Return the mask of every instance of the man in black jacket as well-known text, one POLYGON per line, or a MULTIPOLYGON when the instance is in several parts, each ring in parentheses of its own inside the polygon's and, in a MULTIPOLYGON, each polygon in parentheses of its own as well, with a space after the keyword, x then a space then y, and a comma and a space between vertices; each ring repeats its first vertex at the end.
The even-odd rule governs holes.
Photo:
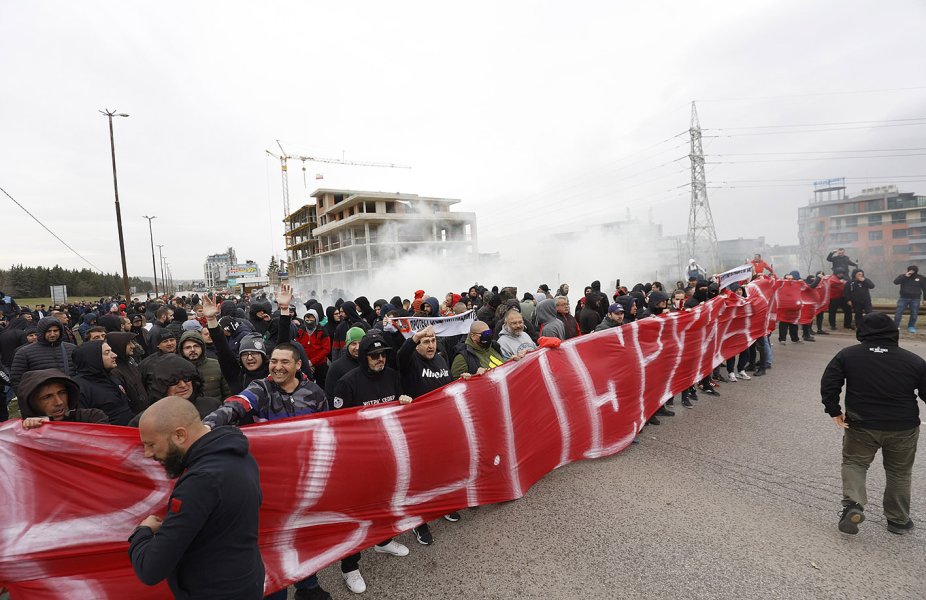
POLYGON ((863 316, 872 312, 872 304, 870 290, 875 288, 875 284, 871 280, 866 278, 864 271, 860 269, 855 269, 852 274, 851 281, 847 284, 848 297, 854 313, 856 324, 858 324, 863 316))
POLYGON ((128 396, 118 382, 113 378, 111 372, 117 367, 117 357, 107 342, 93 341, 82 344, 74 353, 74 362, 76 370, 75 381, 80 389, 80 408, 96 408, 107 414, 110 424, 127 426, 134 416, 130 406, 128 396))
POLYGON ((265 572, 258 545, 259 508, 262 501, 258 465, 249 452, 248 439, 235 427, 220 427, 212 431, 202 423, 195 407, 188 400, 168 396, 148 408, 141 419, 139 432, 145 455, 161 463, 170 478, 178 478, 168 501, 165 519, 150 514, 130 536, 129 555, 137 577, 146 585, 154 585, 165 579, 176 598, 260 600, 263 596, 265 572))
POLYGON ((915 327, 921 300, 926 289, 926 277, 920 276, 916 265, 909 265, 906 272, 894 278, 894 284, 900 286, 900 294, 894 319, 895 325, 899 328, 904 310, 909 310, 908 332, 916 333, 915 327))
MULTIPOLYGON (((412 398, 402 393, 399 373, 386 366, 386 354, 390 349, 380 334, 374 331, 364 335, 360 342, 358 354, 358 366, 340 379, 335 388, 332 408, 337 409, 379 404, 397 400, 402 404, 412 403, 412 398)), ((362 593, 367 587, 358 567, 361 556, 359 552, 344 558, 341 562, 342 574, 349 589, 355 593, 362 593)), ((405 557, 409 552, 408 548, 390 538, 373 546, 376 552, 405 557)))
POLYGON ((53 317, 47 317, 40 320, 36 325, 37 343, 19 347, 13 357, 10 376, 13 387, 18 391, 18 386, 22 377, 26 372, 37 369, 58 369, 68 375, 74 375, 74 365, 72 356, 76 346, 66 342, 62 342, 61 325, 59 321, 53 317))
POLYGON ((865 482, 867 470, 880 447, 886 476, 883 504, 888 530, 901 535, 913 529, 913 522, 909 517, 912 473, 920 425, 917 395, 926 400, 926 360, 898 346, 899 333, 891 318, 883 313, 870 313, 857 323, 857 338, 862 343, 842 349, 828 364, 821 380, 822 402, 837 426, 844 429, 842 469, 843 495, 843 510, 839 525, 839 531, 852 534, 858 533, 858 524, 865 520, 863 509, 868 501, 865 482), (840 408, 840 393, 846 383, 845 416, 840 408))
POLYGON ((841 273, 848 274, 850 266, 857 267, 857 263, 853 262, 845 253, 845 248, 839 248, 836 250, 831 252, 827 255, 826 260, 832 263, 832 270, 834 275, 841 273))
POLYGON ((19 394, 17 398, 24 429, 32 429, 50 421, 61 421, 105 424, 110 421, 100 409, 78 407, 80 392, 77 383, 62 372, 54 369, 41 369, 27 372, 21 380, 19 394))

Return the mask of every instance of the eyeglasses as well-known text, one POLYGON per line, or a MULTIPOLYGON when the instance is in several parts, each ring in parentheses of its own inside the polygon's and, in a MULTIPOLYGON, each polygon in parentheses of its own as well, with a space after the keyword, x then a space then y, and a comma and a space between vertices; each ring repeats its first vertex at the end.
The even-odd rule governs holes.
POLYGON ((240 353, 240 357, 245 358, 249 357, 254 358, 261 356, 261 353, 253 351, 245 351, 240 353))
POLYGON ((189 375, 183 376, 177 376, 172 378, 167 381, 167 387, 171 387, 177 385, 182 381, 183 382, 189 383, 193 381, 193 377, 189 375))
POLYGON ((372 353, 367 355, 374 360, 381 360, 379 359, 385 360, 386 356, 385 353, 372 353))

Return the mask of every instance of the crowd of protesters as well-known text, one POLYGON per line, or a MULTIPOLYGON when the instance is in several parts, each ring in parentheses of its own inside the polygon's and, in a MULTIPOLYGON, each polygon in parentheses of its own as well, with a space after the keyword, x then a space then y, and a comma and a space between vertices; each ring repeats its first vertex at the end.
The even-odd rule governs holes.
MULTIPOLYGON (((616 284, 606 293, 598 280, 571 296, 569 285, 539 285, 535 292, 520 293, 516 288, 476 286, 434 295, 416 289, 411 298, 351 299, 341 290, 310 292, 308 301, 296 301, 285 284, 276 294, 241 297, 206 294, 133 302, 115 298, 53 306, 18 307, 14 299, 0 292, 0 373, 5 391, 0 420, 8 419, 7 404, 15 395, 25 429, 60 420, 138 426, 146 409, 166 396, 187 399, 207 427, 233 426, 393 401, 405 404, 456 379, 477 376, 505 362, 516 361, 544 344, 543 338, 569 339, 624 325, 667 312, 688 310, 721 294, 718 277, 706 278, 694 263, 688 281, 638 283, 630 288, 616 284), (396 326, 396 318, 456 316, 473 310, 476 318, 466 333, 440 338, 430 326, 406 338, 396 326), (327 307, 319 298, 334 298, 327 307)), ((692 409, 701 394, 718 396, 718 382, 748 381, 772 368, 771 335, 756 340, 748 349, 716 366, 715 371, 681 393, 680 405, 692 409)), ((871 283, 860 269, 847 273, 853 263, 839 250, 830 255, 834 275, 848 279, 846 299, 830 306, 830 327, 835 330, 836 310, 845 310, 845 327, 871 310, 871 283)), ((901 288, 896 321, 907 308, 912 332, 926 281, 913 265, 894 282, 901 288)), ((140 579, 154 582, 171 577, 143 561, 146 552, 177 553, 170 547, 155 548, 154 535, 132 535, 132 558, 140 579)), ((823 335, 822 314, 798 336, 797 325, 780 323, 777 343, 814 341, 814 333, 823 335)), ((356 593, 366 591, 358 552, 339 563, 347 588, 356 593)), ((297 599, 329 598, 314 575, 295 584, 297 599)), ((410 549, 392 538, 375 545, 373 551, 401 557, 410 549)), ((173 478, 178 476, 179 458, 154 455, 173 478)), ((434 543, 427 523, 412 530, 419 544, 434 543)), ((775 275, 771 266, 755 255, 753 276, 775 275)), ((673 416, 674 397, 647 422, 658 426, 660 417, 673 416)), ((812 287, 819 285, 823 272, 804 280, 812 287)), ((734 284, 729 290, 745 297, 748 288, 734 284)), ((461 515, 451 512, 444 518, 455 523, 461 515)), ((795 270, 783 279, 801 279, 795 270)), ((285 589, 269 598, 286 598, 285 589)))

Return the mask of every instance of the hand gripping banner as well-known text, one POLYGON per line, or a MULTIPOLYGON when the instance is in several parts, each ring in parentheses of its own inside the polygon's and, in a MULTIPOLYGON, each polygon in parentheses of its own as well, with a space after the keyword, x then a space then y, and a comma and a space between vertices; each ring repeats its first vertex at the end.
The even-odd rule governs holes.
MULTIPOLYGON (((558 348, 542 349, 465 382, 452 383, 405 406, 392 403, 244 427, 260 469, 264 501, 261 512, 260 546, 267 572, 266 589, 268 593, 300 579, 345 556, 446 513, 467 507, 521 498, 543 475, 566 463, 611 455, 624 449, 663 402, 703 377, 725 358, 736 355, 771 328, 780 280, 761 278, 748 286, 748 299, 728 292, 689 311, 670 313, 567 341, 558 348)), ((136 429, 112 426, 60 423, 24 432, 19 422, 6 422, 0 429, 3 518, 0 522, 0 584, 9 588, 14 599, 39 600, 65 598, 154 600, 171 597, 165 583, 150 588, 136 580, 127 555, 127 537, 148 514, 164 515, 172 484, 158 463, 144 458, 136 429)))

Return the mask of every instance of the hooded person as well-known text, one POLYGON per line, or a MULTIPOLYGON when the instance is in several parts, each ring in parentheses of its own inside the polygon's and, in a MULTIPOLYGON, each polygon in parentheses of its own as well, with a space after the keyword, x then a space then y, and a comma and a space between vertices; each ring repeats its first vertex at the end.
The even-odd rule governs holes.
POLYGON ((580 311, 576 314, 579 325, 582 334, 592 333, 601 322, 603 317, 599 312, 597 306, 600 297, 604 297, 599 293, 592 290, 585 294, 585 300, 584 305, 580 311))
MULTIPOLYGON (((149 396, 159 399, 169 396, 175 396, 183 398, 191 402, 196 408, 201 418, 205 418, 222 405, 222 400, 213 396, 209 396, 204 393, 203 383, 195 365, 180 355, 171 355, 158 362, 153 371, 149 396)), ((137 417, 132 425, 137 427, 137 417)))
POLYGON ((47 317, 39 320, 36 325, 37 343, 19 347, 14 354, 11 366, 10 375, 11 384, 17 392, 20 380, 25 373, 32 370, 53 368, 70 375, 76 373, 73 356, 76 346, 67 342, 63 342, 62 327, 61 323, 54 317, 47 317))
POLYGON ((651 315, 659 315, 668 310, 669 295, 664 292, 660 291, 652 291, 649 296, 647 309, 651 315))
POLYGON ((494 294, 490 292, 485 292, 483 295, 483 303, 477 311, 476 316, 477 319, 486 323, 494 323, 496 312, 501 303, 501 300, 498 294, 494 294))
POLYGON ((82 340, 86 338, 88 330, 97 325, 98 315, 93 312, 89 312, 82 315, 80 323, 78 327, 78 334, 82 340))
POLYGON ((622 324, 626 324, 631 323, 636 320, 638 306, 635 298, 629 295, 625 295, 619 296, 615 299, 615 303, 619 304, 623 309, 623 320, 622 324))
POLYGON ((337 360, 344 352, 344 348, 346 344, 346 334, 348 330, 354 327, 358 327, 362 329, 366 332, 370 329, 370 324, 361 318, 356 310, 356 306, 352 301, 347 301, 342 303, 340 308, 344 315, 344 319, 339 323, 331 340, 332 348, 331 356, 333 360, 337 360))
POLYGON ((331 405, 333 409, 337 409, 380 404, 400 400, 403 395, 400 376, 397 371, 385 365, 386 355, 392 348, 387 345, 383 337, 376 331, 365 333, 359 344, 357 362, 357 367, 343 376, 335 387, 334 397, 331 405))
POLYGON ((354 300, 358 315, 369 324, 371 324, 376 321, 377 317, 375 312, 368 299, 364 295, 359 297, 354 300))
POLYGON ((58 369, 40 369, 28 372, 23 376, 20 386, 20 391, 17 398, 20 414, 26 427, 29 420, 42 418, 57 421, 107 424, 109 420, 104 412, 95 408, 79 408, 80 388, 76 382, 58 369))
POLYGON ((11 367, 14 355, 17 349, 24 344, 22 337, 22 332, 30 327, 35 332, 35 327, 32 322, 20 317, 15 317, 0 334, 0 366, 8 373, 11 367))
POLYGON ((315 308, 311 308, 306 313, 294 339, 302 346, 314 372, 315 382, 324 389, 328 368, 327 360, 331 350, 331 341, 324 328, 319 325, 319 313, 315 308))
POLYGON ((554 299, 549 298, 542 301, 537 305, 536 314, 539 327, 539 336, 544 337, 553 337, 562 340, 566 339, 565 326, 560 318, 559 320, 554 299))
POLYGON ((709 283, 708 281, 699 279, 695 284, 693 293, 692 294, 685 303, 685 308, 690 309, 695 307, 699 304, 708 300, 709 283))
POLYGON ((345 338, 345 350, 340 358, 339 358, 332 363, 327 374, 326 379, 325 391, 328 398, 332 399, 337 384, 344 375, 354 369, 358 366, 359 347, 359 343, 364 336, 366 332, 359 327, 349 328, 345 338))
POLYGON ((440 317, 440 305, 438 299, 432 296, 427 298, 422 301, 421 308, 422 312, 425 312, 427 317, 440 317), (428 308, 424 309, 426 305, 428 308))
MULTIPOLYGON (((223 377, 220 365, 217 359, 209 358, 206 354, 207 347, 201 333, 194 330, 188 330, 181 336, 178 350, 178 354, 194 365, 200 380, 203 396, 222 399, 231 395, 230 387, 223 377)), ((197 321, 187 321, 193 323, 197 321)))
POLYGON ((248 320, 251 325, 254 332, 260 334, 267 341, 276 338, 278 324, 272 318, 273 309, 270 302, 265 300, 258 300, 251 303, 248 312, 248 320))
POLYGON ((130 410, 136 415, 143 411, 149 404, 147 391, 144 384, 139 366, 134 357, 138 345, 134 343, 135 334, 130 332, 111 332, 106 335, 106 340, 116 357, 116 367, 110 373, 122 387, 128 397, 130 410))
POLYGON ((413 312, 417 312, 421 310, 420 306, 424 300, 425 290, 416 290, 414 293, 414 298, 411 305, 411 309, 413 312))
POLYGON ((870 290, 875 288, 875 284, 865 276, 863 269, 854 269, 851 275, 850 281, 846 287, 846 294, 851 304, 857 324, 864 315, 871 313, 873 309, 870 290))
POLYGON ((844 432, 842 463, 843 514, 839 524, 840 531, 851 534, 858 533, 858 523, 863 522, 867 498, 865 482, 868 468, 880 447, 887 476, 882 505, 890 533, 903 534, 913 529, 913 522, 909 519, 912 472, 920 426, 918 399, 926 400, 926 360, 914 353, 899 347, 899 331, 891 316, 883 313, 869 313, 857 323, 856 336, 860 343, 840 350, 828 364, 821 379, 821 396, 825 411, 844 432), (840 396, 845 384, 845 412, 840 405, 840 396))
POLYGON ((76 372, 74 379, 80 389, 79 404, 81 408, 94 408, 104 411, 112 425, 128 425, 134 416, 129 404, 129 399, 123 387, 113 377, 111 372, 117 366, 116 357, 108 343, 97 341, 83 343, 74 353, 74 364, 76 372))

